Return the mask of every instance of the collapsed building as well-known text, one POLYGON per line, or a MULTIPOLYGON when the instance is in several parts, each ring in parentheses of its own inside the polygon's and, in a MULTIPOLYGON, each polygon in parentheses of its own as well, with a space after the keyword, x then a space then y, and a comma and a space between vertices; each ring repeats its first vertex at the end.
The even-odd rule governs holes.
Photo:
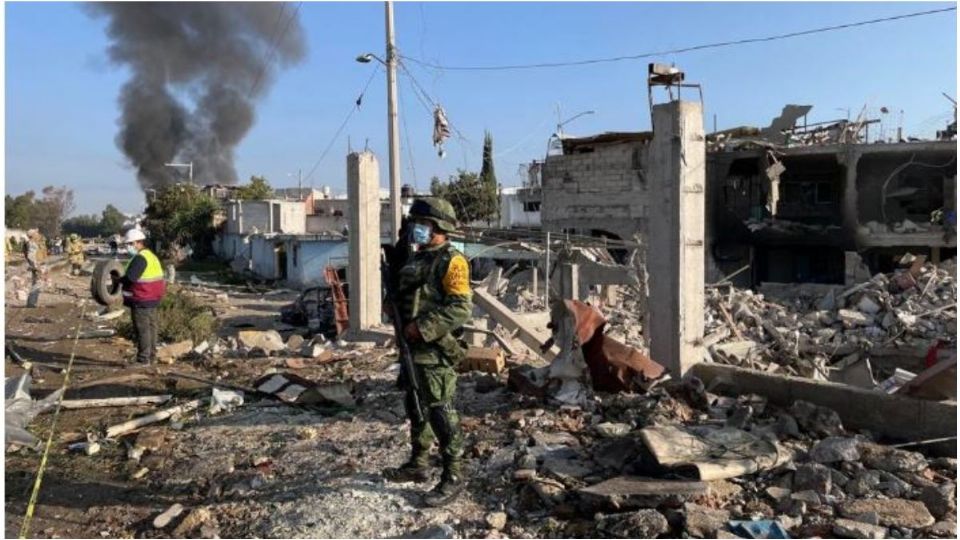
MULTIPOLYGON (((889 272, 903 253, 923 254, 934 262, 956 256, 956 140, 865 143, 860 135, 870 123, 853 124, 840 121, 819 126, 793 127, 798 113, 790 106, 768 129, 742 128, 707 135, 705 200, 706 204, 707 279, 713 281, 744 268, 734 279, 741 287, 766 282, 846 283, 857 273, 889 272)), ((614 132, 562 140, 563 154, 547 156, 542 172, 542 225, 544 230, 620 240, 645 232, 654 201, 648 190, 650 132, 614 132)))

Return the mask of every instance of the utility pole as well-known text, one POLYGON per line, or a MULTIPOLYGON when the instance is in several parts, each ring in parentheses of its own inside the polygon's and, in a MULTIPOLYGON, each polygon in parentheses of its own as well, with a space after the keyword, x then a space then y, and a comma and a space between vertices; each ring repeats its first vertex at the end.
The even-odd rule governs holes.
POLYGON ((302 186, 302 169, 298 169, 298 191, 299 199, 301 200, 303 199, 302 186))
POLYGON ((398 124, 396 71, 397 63, 394 33, 394 18, 392 1, 388 0, 385 2, 386 34, 386 61, 387 73, 389 165, 390 187, 391 222, 392 239, 395 243, 399 236, 402 210, 400 200, 400 169, 399 160, 400 154, 398 124))

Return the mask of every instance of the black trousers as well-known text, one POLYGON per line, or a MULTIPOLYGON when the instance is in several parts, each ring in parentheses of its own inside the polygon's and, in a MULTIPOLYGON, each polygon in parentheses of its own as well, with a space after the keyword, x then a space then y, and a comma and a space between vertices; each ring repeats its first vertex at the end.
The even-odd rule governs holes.
POLYGON ((158 316, 156 307, 141 307, 133 306, 131 311, 133 326, 136 334, 137 352, 136 361, 142 363, 150 363, 156 358, 156 350, 158 331, 158 316))

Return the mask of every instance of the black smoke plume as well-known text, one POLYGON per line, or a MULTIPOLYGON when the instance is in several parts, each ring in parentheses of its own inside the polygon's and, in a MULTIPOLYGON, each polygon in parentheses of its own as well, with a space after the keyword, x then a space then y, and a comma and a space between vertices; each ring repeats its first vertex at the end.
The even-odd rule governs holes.
POLYGON ((161 187, 184 178, 184 172, 163 165, 172 162, 193 162, 196 183, 235 183, 234 150, 254 123, 256 101, 270 86, 277 70, 294 64, 305 56, 305 41, 296 5, 283 3, 157 2, 112 2, 89 5, 92 14, 108 17, 107 33, 112 41, 107 53, 113 62, 130 68, 132 76, 122 89, 119 98, 121 113, 117 144, 137 170, 139 183, 144 189, 161 187))

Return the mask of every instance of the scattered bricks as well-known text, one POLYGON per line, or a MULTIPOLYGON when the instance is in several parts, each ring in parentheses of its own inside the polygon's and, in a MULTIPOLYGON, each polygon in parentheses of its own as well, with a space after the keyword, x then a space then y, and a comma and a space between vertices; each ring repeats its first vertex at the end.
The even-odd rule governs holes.
POLYGON ((716 537, 718 530, 726 530, 726 525, 730 518, 730 513, 725 510, 716 510, 693 503, 684 503, 684 510, 685 517, 684 526, 685 530, 690 536, 701 538, 711 538, 716 537))
POLYGON ((655 509, 642 509, 638 511, 604 516, 597 521, 597 529, 616 538, 655 538, 669 530, 669 525, 666 517, 655 509))
POLYGON ((867 443, 861 445, 862 463, 868 467, 889 472, 918 472, 927 468, 927 461, 923 455, 917 452, 912 452, 874 444, 867 443))
POLYGON ((812 447, 809 453, 811 460, 820 463, 829 463, 847 461, 856 461, 860 459, 860 453, 858 449, 858 442, 854 438, 834 437, 829 437, 820 441, 812 447))
POLYGON ((459 371, 479 371, 494 374, 500 374, 505 368, 504 352, 499 348, 495 347, 469 347, 467 351, 466 356, 459 366, 459 371))
POLYGON ((875 511, 879 517, 880 525, 916 529, 930 526, 936 521, 922 502, 902 499, 859 499, 845 502, 840 505, 840 512, 843 516, 847 517, 875 511))
POLYGON ((822 497, 830 493, 832 488, 832 476, 829 468, 819 464, 805 464, 798 467, 794 475, 793 484, 793 488, 794 492, 807 490, 811 490, 822 497))
POLYGON ((941 519, 949 513, 955 513, 957 508, 957 502, 956 485, 951 482, 947 482, 938 486, 924 488, 920 493, 918 498, 926 507, 935 518, 941 519))
POLYGON ((839 518, 834 522, 833 533, 842 538, 873 539, 885 539, 887 531, 886 528, 848 519, 839 518))

